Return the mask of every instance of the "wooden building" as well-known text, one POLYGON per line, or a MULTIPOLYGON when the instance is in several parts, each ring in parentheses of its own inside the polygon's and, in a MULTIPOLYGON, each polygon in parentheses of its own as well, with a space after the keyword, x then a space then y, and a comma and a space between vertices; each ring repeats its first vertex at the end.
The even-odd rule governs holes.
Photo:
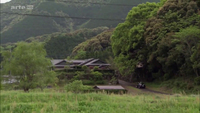
POLYGON ((67 67, 73 69, 77 67, 87 66, 88 67, 91 69, 92 69, 96 66, 100 69, 108 69, 110 65, 111 64, 108 64, 98 59, 90 58, 91 59, 79 60, 71 60, 61 59, 57 59, 51 60, 52 65, 54 68, 55 69, 63 69, 67 67))

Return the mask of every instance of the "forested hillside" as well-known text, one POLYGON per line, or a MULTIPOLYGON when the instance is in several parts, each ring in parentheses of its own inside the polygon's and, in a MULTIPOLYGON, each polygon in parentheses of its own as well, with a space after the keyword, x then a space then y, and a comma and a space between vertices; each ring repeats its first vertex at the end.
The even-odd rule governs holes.
MULTIPOLYGON (((134 1, 126 0, 84 0, 80 0, 66 1, 64 2, 60 0, 20 0, 12 0, 11 2, 1 5, 1 33, 2 43, 15 42, 24 40, 30 37, 41 36, 39 35, 49 34, 55 32, 71 32, 83 28, 93 28, 103 26, 112 27, 116 27, 117 23, 124 22, 120 19, 124 19, 127 14, 132 7, 138 5, 139 3, 143 3, 147 1, 147 0, 134 1), (20 6, 34 5, 32 10, 26 9, 18 9, 20 8, 14 9, 12 7, 20 6), (116 4, 126 4, 124 5, 114 5, 116 4), (110 4, 112 5, 105 5, 105 3, 110 4), (101 4, 104 3, 104 5, 101 4)), ((156 2, 160 0, 148 0, 151 2, 156 2)))
POLYGON ((66 58, 71 55, 71 53, 74 47, 78 45, 78 44, 91 38, 108 29, 107 27, 98 27, 100 28, 89 29, 85 29, 77 30, 73 32, 69 33, 64 33, 52 34, 48 36, 44 35, 44 37, 37 37, 39 38, 35 40, 44 39, 46 37, 45 49, 46 49, 48 57, 56 59, 62 59, 66 58))
MULTIPOLYGON (((71 55, 72 52, 74 47, 83 42, 105 31, 109 29, 108 27, 96 27, 98 28, 88 29, 83 29, 77 30, 73 32, 69 33, 64 33, 56 32, 58 33, 47 34, 40 36, 35 37, 31 37, 25 40, 25 42, 34 42, 32 41, 44 42, 45 46, 44 46, 47 53, 47 57, 57 59, 64 59, 71 55)), ((8 43, 6 44, 2 44, 0 47, 0 62, 2 61, 1 54, 1 52, 5 50, 6 51, 11 51, 16 47, 16 43, 8 43)))
POLYGON ((109 29, 98 35, 82 43, 81 43, 74 48, 71 55, 71 58, 76 59, 82 59, 93 58, 97 58, 103 60, 110 58, 108 57, 113 57, 112 49, 111 45, 111 41, 110 38, 114 30, 115 29, 109 29))
POLYGON ((198 85, 200 82, 200 43, 200 1, 190 0, 161 0, 161 3, 151 3, 141 4, 131 10, 128 14, 125 22, 118 25, 115 30, 111 38, 113 51, 115 56, 115 60, 118 66, 121 73, 128 76, 132 79, 144 80, 148 80, 150 81, 154 80, 165 81, 174 78, 188 78, 181 81, 171 82, 167 85, 176 85, 177 87, 189 89, 194 88, 193 84, 194 85, 198 85), (141 62, 144 66, 141 68, 137 68, 136 65, 141 62))

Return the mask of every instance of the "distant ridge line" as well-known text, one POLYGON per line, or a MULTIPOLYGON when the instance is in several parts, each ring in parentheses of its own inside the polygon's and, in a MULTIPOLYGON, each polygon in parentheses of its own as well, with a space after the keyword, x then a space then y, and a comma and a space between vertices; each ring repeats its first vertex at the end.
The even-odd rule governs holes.
MULTIPOLYGON (((98 18, 84 17, 80 17, 66 16, 51 15, 47 15, 35 14, 31 14, 23 13, 25 14, 19 13, 14 12, 16 13, 13 12, 0 12, 2 14, 9 14, 18 15, 31 16, 46 17, 62 18, 66 18, 79 19, 85 19, 98 20, 102 20, 115 21, 119 21, 123 22, 127 20, 125 19, 119 19, 105 18, 98 18)), ((137 20, 144 20, 145 21, 149 19, 134 19, 137 20)))
POLYGON ((33 14, 29 14, 25 13, 27 14, 23 13, 25 14, 19 13, 15 13, 17 12, 13 13, 15 12, 0 12, 2 14, 10 14, 17 15, 32 16, 47 17, 63 18, 67 18, 78 19, 85 19, 98 20, 102 20, 117 21, 125 21, 125 19, 116 19, 102 18, 97 18, 83 17, 79 17, 67 16, 63 16, 51 15, 47 15, 33 14))

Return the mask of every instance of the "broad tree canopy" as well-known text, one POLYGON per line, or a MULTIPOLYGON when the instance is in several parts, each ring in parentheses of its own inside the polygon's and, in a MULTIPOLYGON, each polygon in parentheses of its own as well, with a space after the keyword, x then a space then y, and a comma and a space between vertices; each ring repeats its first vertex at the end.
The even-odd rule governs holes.
POLYGON ((17 42, 17 46, 12 52, 10 51, 5 51, 2 53, 3 59, 2 65, 3 67, 3 73, 5 74, 9 74, 13 76, 19 76, 20 80, 20 86, 25 90, 23 91, 27 91, 31 88, 33 88, 37 86, 42 87, 43 87, 45 83, 46 85, 49 83, 55 82, 56 79, 55 74, 54 72, 50 70, 51 64, 50 59, 46 58, 46 52, 44 48, 44 44, 43 43, 35 42, 29 43, 23 42, 19 42, 18 44, 17 42))

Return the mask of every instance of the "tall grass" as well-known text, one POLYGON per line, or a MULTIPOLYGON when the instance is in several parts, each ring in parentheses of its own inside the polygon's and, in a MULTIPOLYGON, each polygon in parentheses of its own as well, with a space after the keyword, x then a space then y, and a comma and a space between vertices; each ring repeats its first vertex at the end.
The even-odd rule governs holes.
POLYGON ((21 91, 2 91, 0 95, 1 101, 1 113, 199 113, 199 96, 187 96, 181 95, 177 96, 177 95, 173 96, 163 95, 139 95, 135 96, 127 95, 115 95, 113 94, 109 95, 102 93, 87 93, 83 94, 65 93, 61 93, 51 90, 53 91, 44 91, 46 92, 34 91, 29 93, 25 93, 21 91))

